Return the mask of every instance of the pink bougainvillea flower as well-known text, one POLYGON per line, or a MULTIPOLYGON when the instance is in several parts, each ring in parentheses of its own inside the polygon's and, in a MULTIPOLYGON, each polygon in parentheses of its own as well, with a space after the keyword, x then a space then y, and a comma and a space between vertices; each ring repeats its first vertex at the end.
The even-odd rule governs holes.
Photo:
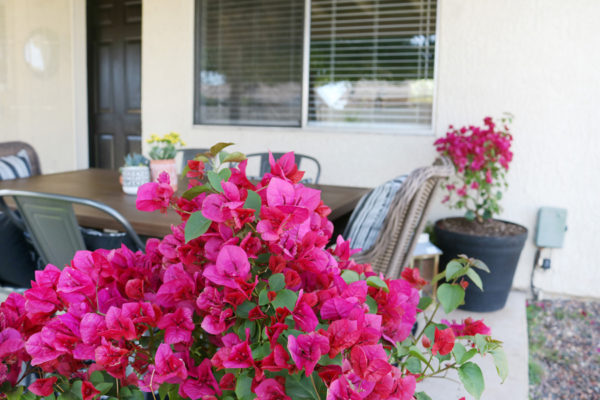
POLYGON ((287 396, 285 390, 284 385, 277 380, 272 378, 263 380, 254 390, 257 396, 257 400, 292 400, 291 397, 287 396))
POLYGON ((174 192, 170 184, 170 179, 167 173, 163 172, 159 177, 159 182, 149 182, 139 187, 137 194, 136 204, 136 208, 141 211, 151 212, 157 210, 164 213, 169 205, 174 192))
POLYGON ((455 337, 453 330, 450 328, 439 330, 436 326, 434 337, 434 343, 431 350, 433 355, 435 355, 439 352, 440 355, 445 355, 450 353, 454 347, 455 337))
POLYGON ((478 320, 474 321, 469 317, 464 320, 465 327, 464 330, 463 335, 470 336, 475 336, 476 334, 487 335, 491 335, 491 329, 483 323, 483 320, 478 320))
POLYGON ((363 398, 360 394, 353 390, 350 385, 345 376, 340 376, 339 378, 334 380, 331 384, 329 388, 326 400, 362 400, 363 398))
POLYGON ((100 391, 96 389, 92 383, 88 381, 84 381, 83 380, 81 389, 82 397, 83 400, 91 400, 100 395, 101 393, 100 391))
POLYGON ((423 288, 427 283, 427 281, 420 277, 420 273, 418 268, 404 268, 401 273, 401 277, 405 280, 409 282, 413 287, 419 290, 423 288))
POLYGON ((43 339, 42 333, 40 332, 32 335, 26 342, 25 347, 29 355, 31 355, 32 359, 31 361, 32 365, 38 365, 50 361, 57 359, 63 352, 58 351, 52 346, 46 343, 43 339))
POLYGON ((245 368, 249 367, 254 366, 254 361, 252 357, 252 352, 249 343, 249 331, 247 328, 246 333, 247 339, 240 343, 233 346, 228 356, 223 362, 223 366, 226 368, 245 368))
POLYGON ((306 376, 311 375, 317 363, 322 355, 328 353, 329 349, 329 342, 326 336, 313 332, 307 334, 299 335, 295 337, 291 334, 288 338, 288 349, 294 362, 300 371, 304 367, 306 376))
POLYGON ((6 358, 9 354, 16 353, 24 347, 25 343, 20 332, 14 328, 8 327, 0 332, 0 360, 6 358))
POLYGON ((193 399, 205 398, 202 396, 216 395, 222 395, 222 391, 213 374, 211 368, 212 365, 209 359, 204 359, 200 365, 192 370, 189 371, 189 375, 194 377, 192 378, 188 378, 180 387, 180 394, 193 399))
POLYGON ((54 393, 53 385, 56 383, 58 378, 54 376, 54 377, 38 379, 28 386, 29 391, 30 391, 36 395, 44 397, 49 396, 54 393))
POLYGON ((306 303, 302 299, 302 289, 299 295, 294 309, 292 313, 293 318, 295 322, 296 328, 305 332, 313 332, 318 324, 318 320, 312 308, 306 303))
POLYGON ((188 376, 188 372, 182 359, 174 355, 171 347, 167 344, 161 343, 156 351, 155 362, 155 378, 157 383, 173 383, 178 384, 183 382, 188 376))
POLYGON ((110 340, 111 339, 118 340, 122 338, 126 340, 134 340, 137 336, 136 330, 133 321, 129 318, 122 315, 122 309, 120 308, 111 306, 106 314, 105 320, 107 329, 100 334, 110 340))
POLYGON ((329 357, 333 358, 342 351, 350 348, 357 342, 361 335, 361 331, 357 329, 357 320, 340 319, 332 322, 329 326, 326 333, 329 339, 329 343, 330 347, 329 352, 329 357))
POLYGON ((125 369, 126 369, 129 352, 126 348, 122 348, 112 344, 113 343, 108 342, 103 338, 100 346, 95 349, 95 360, 100 365, 112 376, 120 379, 125 377, 125 369))
POLYGON ((260 363, 261 368, 273 372, 277 372, 283 369, 291 369, 292 366, 288 364, 289 356, 281 344, 277 343, 270 354, 263 359, 260 363))
POLYGON ((392 366, 387 362, 387 355, 381 344, 375 345, 366 345, 354 346, 351 351, 350 362, 356 375, 362 379, 372 382, 376 382, 386 375, 392 370, 392 366))
POLYGON ((232 288, 237 289, 241 288, 238 280, 246 280, 250 271, 250 264, 247 256, 244 250, 238 246, 226 245, 221 248, 217 257, 216 264, 207 266, 203 274, 205 278, 218 285, 226 286, 232 288))
POLYGON ((165 343, 170 344, 174 344, 180 342, 188 343, 191 339, 192 332, 195 327, 192 317, 193 313, 192 309, 186 307, 176 308, 175 312, 171 313, 165 314, 158 323, 158 328, 165 330, 165 343))

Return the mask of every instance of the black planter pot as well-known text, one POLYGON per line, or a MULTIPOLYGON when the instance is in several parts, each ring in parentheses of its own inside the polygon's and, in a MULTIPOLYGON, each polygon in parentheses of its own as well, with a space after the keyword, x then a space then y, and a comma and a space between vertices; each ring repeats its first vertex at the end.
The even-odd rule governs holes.
POLYGON ((465 296, 465 304, 458 308, 471 311, 484 312, 500 310, 505 306, 508 295, 511 288, 515 271, 528 233, 527 229, 523 227, 524 233, 512 236, 479 236, 453 232, 440 228, 439 220, 434 227, 435 243, 443 252, 440 258, 440 265, 443 269, 447 263, 461 254, 481 260, 487 265, 491 272, 477 271, 482 280, 484 291, 482 292, 476 285, 469 281, 465 296))

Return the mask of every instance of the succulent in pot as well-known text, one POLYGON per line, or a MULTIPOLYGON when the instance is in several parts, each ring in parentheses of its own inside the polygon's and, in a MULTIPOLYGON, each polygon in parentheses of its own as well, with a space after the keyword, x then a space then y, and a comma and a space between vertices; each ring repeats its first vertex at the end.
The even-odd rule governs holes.
POLYGON ((120 168, 122 189, 127 194, 136 195, 139 187, 144 184, 150 181, 149 160, 141 154, 135 153, 130 153, 125 156, 125 162, 124 166, 120 168))
POLYGON ((168 173, 170 177, 170 183, 173 189, 177 190, 178 181, 177 176, 177 169, 175 159, 178 146, 185 146, 185 144, 178 133, 174 132, 170 132, 162 136, 159 136, 153 133, 146 142, 152 145, 149 155, 151 159, 150 164, 151 175, 152 181, 156 181, 161 173, 164 172, 168 173))

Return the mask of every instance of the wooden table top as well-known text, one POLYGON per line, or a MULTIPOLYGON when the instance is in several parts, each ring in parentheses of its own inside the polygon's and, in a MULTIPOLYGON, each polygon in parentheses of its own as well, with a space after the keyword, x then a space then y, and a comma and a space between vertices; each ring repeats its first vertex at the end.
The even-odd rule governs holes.
MULTIPOLYGON (((42 175, 6 181, 0 181, 0 189, 11 189, 59 194, 92 199, 103 203, 113 208, 122 214, 131 224, 138 234, 147 236, 162 237, 170 233, 170 225, 180 223, 179 215, 170 209, 167 214, 142 212, 135 208, 136 196, 128 195, 123 192, 119 183, 119 172, 111 170, 92 169, 42 175)), ((323 202, 333 210, 329 217, 332 221, 350 213, 364 194, 368 192, 368 188, 347 187, 327 185, 308 185, 314 188, 321 190, 323 202)), ((75 206, 75 212, 80 224, 87 227, 98 228, 121 229, 120 225, 109 216, 99 211, 86 207, 75 206)), ((185 189, 186 184, 181 180, 179 186, 179 194, 185 189)))

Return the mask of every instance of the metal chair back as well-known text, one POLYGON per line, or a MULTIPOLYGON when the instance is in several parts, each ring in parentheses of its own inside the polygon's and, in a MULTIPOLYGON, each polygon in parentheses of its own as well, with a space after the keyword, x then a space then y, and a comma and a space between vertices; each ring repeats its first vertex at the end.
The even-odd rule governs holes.
MULTIPOLYGON (((321 166, 318 160, 311 156, 299 153, 295 153, 295 162, 299 170, 302 170, 306 172, 302 180, 303 183, 319 184, 321 172, 321 166)), ((269 153, 267 152, 260 153, 255 153, 247 154, 248 164, 249 169, 252 167, 253 160, 258 160, 258 170, 255 174, 256 167, 252 170, 248 170, 249 178, 259 180, 267 173, 270 172, 269 153)), ((274 158, 278 159, 286 153, 281 153, 272 153, 274 158)))
POLYGON ((131 225, 120 213, 104 204, 96 201, 76 197, 53 194, 4 189, 0 191, 0 206, 23 231, 27 231, 31 236, 34 247, 45 265, 49 263, 61 268, 70 263, 76 251, 87 249, 73 210, 73 204, 91 207, 110 215, 120 223, 137 248, 136 250, 142 250, 146 247, 131 225), (4 198, 12 198, 21 216, 19 216, 7 205, 4 198))

